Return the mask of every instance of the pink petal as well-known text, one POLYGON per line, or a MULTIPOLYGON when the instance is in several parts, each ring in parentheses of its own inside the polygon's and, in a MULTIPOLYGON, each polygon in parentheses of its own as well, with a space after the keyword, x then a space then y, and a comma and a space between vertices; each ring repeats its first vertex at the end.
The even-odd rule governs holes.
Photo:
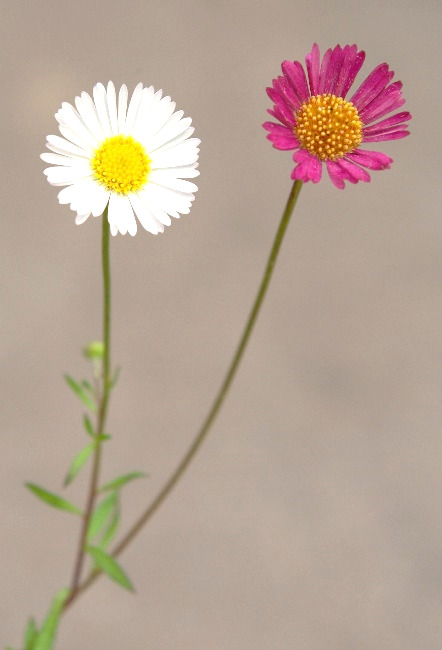
POLYGON ((357 149, 351 153, 346 155, 346 158, 364 167, 375 170, 389 169, 393 160, 393 159, 382 153, 374 151, 357 149))
POLYGON ((411 133, 406 130, 401 130, 397 131, 384 133, 381 133, 377 135, 371 135, 367 137, 364 136, 363 142, 376 142, 394 140, 401 139, 409 135, 411 133))
POLYGON ((370 176, 368 172, 360 167, 349 160, 341 159, 336 161, 339 167, 342 168, 348 172, 349 176, 348 180, 353 183, 356 183, 360 181, 366 182, 370 182, 370 176))
POLYGON ((278 77, 278 79, 274 81, 274 85, 279 94, 286 102, 292 112, 296 112, 300 107, 303 102, 302 102, 290 83, 285 77, 278 77))
POLYGON ((311 154, 306 150, 304 149, 300 149, 294 153, 292 157, 295 162, 299 162, 299 163, 307 161, 310 157, 311 154))
POLYGON ((334 87, 333 92, 336 96, 340 96, 343 87, 347 77, 348 71, 355 57, 357 50, 356 44, 351 46, 347 45, 342 49, 342 57, 341 66, 337 75, 334 87))
POLYGON ((295 125, 295 120, 293 115, 293 111, 289 107, 285 99, 281 97, 279 93, 273 88, 267 88, 267 93, 275 105, 274 108, 275 113, 278 112, 278 119, 282 122, 287 125, 295 125))
POLYGON ((384 128, 379 128, 369 127, 363 130, 363 141, 368 141, 368 138, 372 138, 374 136, 380 135, 384 135, 389 133, 393 133, 408 128, 408 125, 404 124, 397 124, 392 126, 384 128))
POLYGON ((337 45, 333 50, 328 67, 327 72, 324 88, 325 93, 335 94, 335 85, 339 75, 344 59, 343 55, 343 51, 340 45, 337 45))
POLYGON ((328 173, 331 180, 334 185, 339 189, 344 189, 345 185, 344 179, 348 178, 347 177, 347 173, 341 168, 332 161, 327 161, 326 164, 328 173))
POLYGON ((378 66, 372 71, 354 94, 350 100, 356 107, 360 111, 380 93, 383 91, 393 76, 394 73, 388 69, 388 65, 384 63, 378 66))
POLYGON ((370 103, 361 111, 359 111, 359 115, 365 126, 401 106, 405 103, 404 99, 401 92, 402 83, 399 81, 391 84, 383 91, 370 103))
POLYGON ((321 180, 322 172, 322 164, 320 160, 310 154, 305 150, 300 149, 293 154, 294 161, 299 163, 293 170, 291 174, 292 180, 300 180, 304 182, 313 181, 315 184, 321 180))
POLYGON ((290 127, 294 126, 295 122, 293 115, 291 117, 292 122, 289 122, 286 118, 278 108, 277 106, 274 106, 274 109, 267 109, 268 113, 288 127, 290 127))
POLYGON ((299 99, 300 105, 309 99, 309 91, 304 69, 300 63, 296 61, 293 62, 287 61, 282 62, 282 71, 299 99))
POLYGON ((364 128, 364 134, 372 134, 377 131, 399 125, 404 122, 407 122, 412 119, 412 115, 408 112, 400 112, 381 121, 368 127, 364 128))
POLYGON ((307 55, 305 59, 307 68, 310 87, 311 95, 319 94, 319 80, 320 58, 320 53, 318 45, 315 43, 312 48, 311 53, 307 55))
POLYGON ((292 130, 284 126, 269 122, 267 122, 262 125, 270 134, 266 136, 273 144, 274 147, 281 150, 288 150, 296 148, 299 144, 292 131, 292 130))
POLYGON ((349 68, 346 79, 340 92, 340 96, 344 98, 351 87, 359 71, 362 66, 365 59, 365 51, 359 51, 356 55, 349 68))
POLYGON ((322 62, 319 77, 319 83, 318 94, 323 94, 326 80, 329 63, 331 58, 332 52, 331 48, 325 52, 322 62))
POLYGON ((310 158, 309 170, 309 174, 310 178, 313 183, 317 183, 321 180, 322 174, 322 163, 319 159, 314 156, 310 158))

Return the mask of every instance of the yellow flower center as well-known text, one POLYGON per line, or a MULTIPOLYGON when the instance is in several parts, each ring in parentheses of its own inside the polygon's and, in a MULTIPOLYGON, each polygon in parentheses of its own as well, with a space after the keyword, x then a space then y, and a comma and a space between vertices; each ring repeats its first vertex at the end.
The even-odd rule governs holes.
POLYGON ((334 160, 343 156, 357 147, 362 140, 362 123, 357 110, 352 103, 334 95, 328 94, 312 96, 309 101, 305 102, 295 114, 296 124, 294 131, 302 148, 307 150, 321 160, 334 160))
POLYGON ((91 166, 96 180, 110 191, 122 194, 126 194, 137 191, 146 183, 151 166, 151 161, 142 145, 130 136, 119 135, 107 138, 95 152, 91 161, 91 166))

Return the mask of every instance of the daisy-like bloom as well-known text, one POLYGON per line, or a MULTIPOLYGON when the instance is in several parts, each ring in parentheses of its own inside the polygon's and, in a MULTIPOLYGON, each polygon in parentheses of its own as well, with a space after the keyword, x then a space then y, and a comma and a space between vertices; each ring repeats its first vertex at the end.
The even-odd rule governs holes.
POLYGON ((75 98, 75 107, 65 102, 55 116, 62 136, 48 135, 46 146, 52 153, 43 153, 40 158, 54 166, 44 170, 50 185, 65 186, 58 194, 60 204, 67 204, 77 213, 76 224, 84 223, 90 215, 100 216, 108 205, 108 219, 112 236, 118 233, 135 235, 138 230, 135 215, 146 230, 154 234, 164 231, 164 226, 171 225, 171 218, 189 213, 197 186, 187 179, 198 176, 197 164, 200 140, 190 137, 194 130, 190 118, 183 118, 183 111, 175 111, 175 103, 167 96, 162 98, 162 90, 155 92, 153 86, 144 89, 141 83, 136 86, 129 103, 127 86, 122 85, 117 98, 114 84, 109 82, 106 89, 100 82, 93 88, 93 98, 86 92, 75 98))
POLYGON ((364 168, 376 170, 389 169, 393 160, 382 152, 359 149, 362 143, 400 139, 408 135, 406 122, 412 118, 409 112, 399 112, 389 117, 384 117, 405 103, 401 93, 402 83, 398 81, 390 83, 394 75, 386 63, 380 64, 373 70, 350 98, 346 97, 365 59, 365 52, 358 50, 356 45, 337 46, 327 51, 321 60, 318 44, 314 44, 311 51, 306 57, 308 81, 302 64, 297 61, 283 61, 282 66, 283 76, 273 79, 273 88, 267 88, 267 92, 275 107, 267 111, 281 123, 266 122, 262 125, 269 133, 268 138, 276 149, 295 150, 293 160, 297 163, 291 175, 293 180, 319 182, 322 175, 322 166, 324 162, 331 180, 336 187, 343 189, 346 182, 370 181, 370 175, 364 168))

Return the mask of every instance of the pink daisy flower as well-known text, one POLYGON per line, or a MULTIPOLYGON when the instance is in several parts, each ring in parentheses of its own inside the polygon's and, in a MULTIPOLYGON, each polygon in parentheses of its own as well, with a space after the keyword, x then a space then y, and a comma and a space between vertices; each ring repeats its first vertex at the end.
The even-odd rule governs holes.
POLYGON ((346 182, 370 181, 370 175, 364 168, 376 170, 389 169, 393 160, 382 152, 359 149, 363 142, 376 142, 399 139, 409 135, 406 122, 413 116, 407 112, 399 112, 386 118, 385 116, 403 105, 405 101, 401 94, 402 82, 390 83, 394 75, 386 63, 382 63, 371 72, 349 100, 345 99, 365 59, 365 52, 359 51, 356 45, 328 49, 321 61, 318 44, 314 44, 311 51, 306 57, 308 81, 302 64, 297 61, 284 61, 281 66, 283 75, 272 81, 272 88, 267 88, 267 92, 275 107, 267 111, 282 124, 267 121, 262 125, 269 133, 267 137, 278 150, 295 150, 293 160, 297 163, 291 174, 291 179, 318 183, 321 179, 324 162, 331 180, 336 187, 343 189, 346 182))

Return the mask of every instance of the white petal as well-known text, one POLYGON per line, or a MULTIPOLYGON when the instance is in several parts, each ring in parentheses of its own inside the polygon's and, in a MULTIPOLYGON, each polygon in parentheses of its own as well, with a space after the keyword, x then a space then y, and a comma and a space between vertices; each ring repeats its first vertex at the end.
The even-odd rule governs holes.
POLYGON ((111 224, 110 229, 112 236, 116 236, 118 233, 118 227, 114 225, 112 225, 111 224))
POLYGON ((148 111, 144 111, 140 110, 138 117, 133 130, 134 137, 136 137, 148 148, 148 142, 167 122, 175 109, 175 104, 168 96, 158 101, 152 102, 148 111))
POLYGON ((70 104, 66 102, 63 102, 61 112, 61 120, 60 124, 66 127, 74 133, 77 133, 90 147, 96 147, 98 140, 97 136, 89 130, 82 118, 75 108, 70 104))
POLYGON ((148 192, 145 190, 139 194, 141 198, 157 221, 167 226, 171 225, 171 220, 169 216, 159 205, 154 202, 148 192))
POLYGON ((145 191, 146 196, 148 196, 158 205, 171 216, 178 212, 184 214, 188 214, 190 211, 191 204, 194 199, 193 195, 179 192, 157 185, 153 183, 149 183, 146 188, 145 191))
POLYGON ((107 99, 106 91, 102 83, 97 83, 93 89, 93 93, 94 101, 99 119, 101 125, 106 138, 112 135, 109 117, 107 99))
POLYGON ((56 135, 48 135, 47 138, 46 146, 51 150, 57 153, 68 155, 75 155, 80 157, 89 159, 90 157, 88 152, 69 141, 56 135))
POLYGON ((107 101, 111 130, 113 135, 118 135, 118 122, 116 102, 116 96, 115 87, 112 81, 109 81, 107 88, 107 101))
POLYGON ((64 167, 53 167, 45 169, 44 173, 47 177, 50 184, 57 186, 69 185, 85 179, 91 176, 90 170, 84 166, 78 166, 64 167))
POLYGON ((138 194, 130 194, 130 200, 131 204, 136 215, 144 229, 151 233, 155 235, 160 231, 160 226, 162 226, 154 217, 146 205, 138 194))
POLYGON ((40 158, 44 161, 50 164, 66 166, 70 166, 78 164, 78 158, 76 157, 62 155, 54 153, 44 153, 40 154, 40 158))
POLYGON ((96 138, 98 142, 105 138, 104 132, 99 119, 98 116, 95 105, 89 94, 83 91, 80 97, 76 97, 75 102, 78 111, 89 130, 96 138))
POLYGON ((125 127, 127 106, 128 92, 127 88, 125 84, 123 84, 120 89, 119 93, 118 104, 118 133, 123 133, 125 127))
POLYGON ((110 225, 116 227, 120 233, 124 235, 127 232, 132 235, 136 235, 137 227, 131 204, 127 196, 111 193, 109 203, 108 217, 110 225))
POLYGON ((94 217, 100 216, 103 212, 109 200, 110 192, 103 187, 96 183, 97 188, 92 201, 91 206, 91 212, 94 217))
POLYGON ((142 97, 143 86, 142 83, 139 83, 134 90, 128 108, 124 130, 124 134, 131 135, 134 125, 141 101, 142 97))
POLYGON ((73 143, 85 151, 89 153, 89 157, 92 154, 96 147, 89 142, 91 141, 84 138, 77 132, 73 131, 64 125, 60 124, 59 127, 60 132, 65 138, 73 143))
POLYGON ((167 170, 152 170, 149 176, 149 180, 153 183, 164 186, 177 191, 187 193, 189 194, 197 191, 198 187, 193 183, 189 181, 177 178, 167 170))
POLYGON ((169 150, 175 147, 185 140, 188 140, 194 131, 194 127, 188 127, 174 137, 166 141, 164 141, 156 147, 149 147, 149 150, 151 153, 162 152, 169 150))
POLYGON ((75 221, 76 225, 80 225, 84 223, 87 220, 90 215, 90 213, 88 213, 83 215, 77 214, 75 221))
POLYGON ((199 140, 192 138, 193 139, 186 140, 175 146, 164 148, 151 153, 152 167, 155 168, 160 168, 173 167, 194 164, 198 159, 199 150, 198 148, 199 140))
POLYGON ((180 111, 173 114, 165 124, 155 135, 148 139, 145 143, 146 148, 150 151, 154 151, 159 148, 164 146, 173 141, 177 144, 181 141, 191 136, 194 132, 194 128, 190 126, 191 122, 191 118, 179 119, 179 114, 183 112, 180 111))
POLYGON ((167 169, 168 173, 178 178, 195 178, 201 174, 197 168, 199 163, 195 163, 188 166, 180 166, 167 169))
POLYGON ((63 189, 58 195, 58 199, 61 204, 70 204, 70 208, 80 214, 84 214, 93 212, 94 216, 101 214, 104 209, 104 206, 100 213, 96 213, 96 206, 98 198, 102 196, 102 189, 93 179, 87 179, 75 183, 72 185, 63 189))

